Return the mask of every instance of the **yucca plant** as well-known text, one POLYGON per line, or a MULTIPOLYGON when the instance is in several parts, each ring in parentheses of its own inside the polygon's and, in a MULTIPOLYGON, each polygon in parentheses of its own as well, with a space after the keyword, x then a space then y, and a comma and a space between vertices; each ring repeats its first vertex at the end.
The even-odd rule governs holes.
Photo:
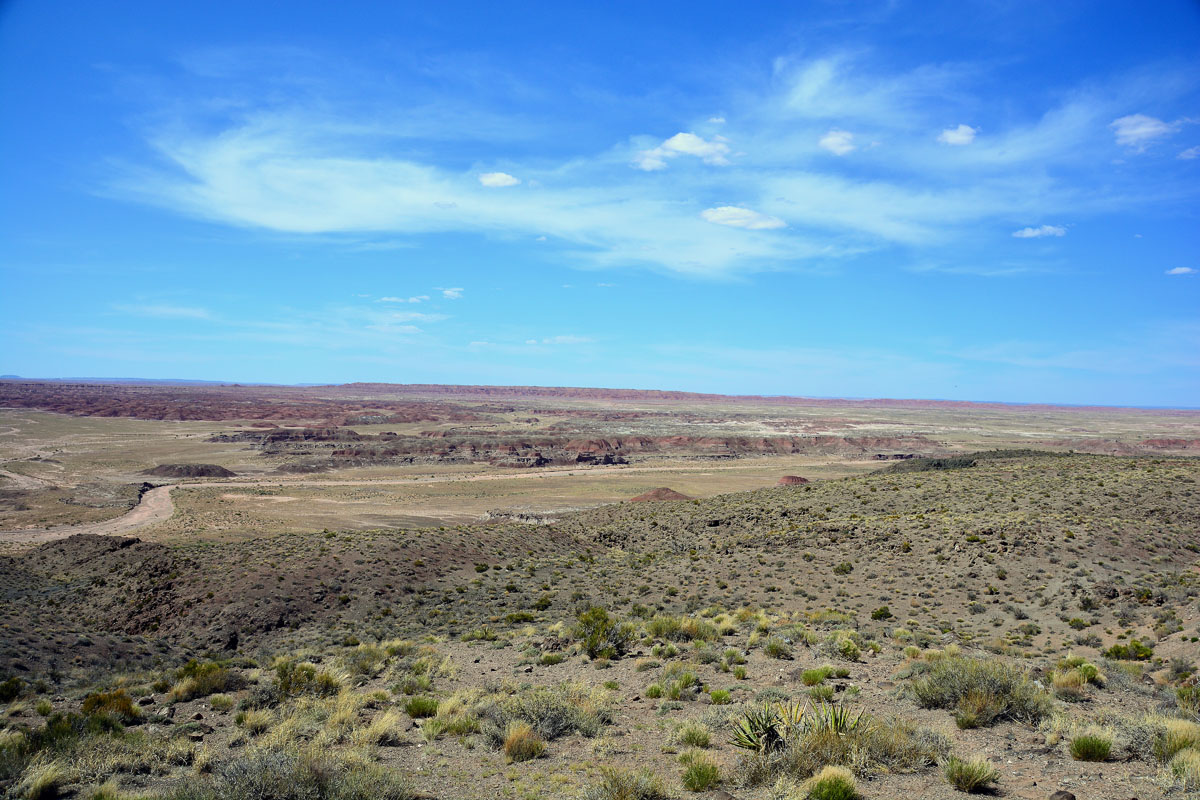
POLYGON ((782 730, 783 724, 778 710, 765 704, 760 710, 750 709, 732 723, 733 732, 729 743, 736 747, 761 753, 769 753, 782 749, 786 743, 782 730))
POLYGON ((807 715, 808 711, 806 705, 798 701, 781 702, 776 709, 780 724, 780 730, 785 742, 793 738, 793 734, 804 730, 807 723, 807 715))
POLYGON ((811 732, 829 732, 842 735, 855 731, 861 724, 865 723, 864 714, 861 710, 856 715, 849 707, 831 705, 822 703, 811 711, 806 717, 805 730, 811 732))

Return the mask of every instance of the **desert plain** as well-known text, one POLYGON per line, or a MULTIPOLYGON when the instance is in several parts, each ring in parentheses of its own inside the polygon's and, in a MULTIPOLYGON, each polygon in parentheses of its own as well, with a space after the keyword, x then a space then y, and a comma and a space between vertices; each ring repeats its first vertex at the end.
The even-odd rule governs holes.
POLYGON ((9 381, 0 381, 0 792, 24 798, 679 798, 953 798, 972 791, 1014 798, 1160 798, 1200 794, 1200 411, 726 396, 616 390, 366 384, 308 387, 9 381))

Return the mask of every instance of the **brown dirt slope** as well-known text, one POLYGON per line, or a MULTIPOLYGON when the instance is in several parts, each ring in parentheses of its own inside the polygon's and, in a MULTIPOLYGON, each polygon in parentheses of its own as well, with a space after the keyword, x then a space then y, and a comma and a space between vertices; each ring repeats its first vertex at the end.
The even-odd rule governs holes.
POLYGON ((682 494, 667 487, 660 487, 631 498, 630 502, 676 501, 693 499, 690 496, 682 494))

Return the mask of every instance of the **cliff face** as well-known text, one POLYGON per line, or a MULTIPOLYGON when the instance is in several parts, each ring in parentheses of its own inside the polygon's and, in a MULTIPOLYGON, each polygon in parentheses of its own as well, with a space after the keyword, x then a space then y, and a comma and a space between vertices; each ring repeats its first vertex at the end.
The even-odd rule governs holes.
POLYGON ((264 455, 315 460, 334 466, 422 462, 487 462, 503 466, 542 466, 552 464, 621 464, 636 456, 683 456, 727 458, 751 455, 832 454, 888 458, 938 450, 938 444, 921 436, 885 437, 803 436, 760 437, 638 436, 586 439, 501 431, 479 432, 428 431, 417 435, 402 436, 394 433, 362 434, 344 428, 308 428, 266 431, 242 431, 213 437, 219 441, 254 443, 264 455))

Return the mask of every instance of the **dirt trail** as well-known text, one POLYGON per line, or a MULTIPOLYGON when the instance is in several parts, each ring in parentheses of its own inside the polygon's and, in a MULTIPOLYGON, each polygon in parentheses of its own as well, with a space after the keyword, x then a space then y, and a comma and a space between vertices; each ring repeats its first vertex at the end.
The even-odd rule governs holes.
POLYGON ((20 490, 39 490, 51 485, 50 482, 41 479, 12 472, 4 469, 0 469, 0 476, 6 478, 15 484, 13 488, 20 490))
POLYGON ((44 529, 20 529, 0 532, 0 544, 40 544, 77 534, 124 535, 142 527, 167 520, 174 514, 171 492, 177 488, 227 488, 341 486, 417 485, 434 483, 496 481, 575 475, 580 476, 610 473, 677 472, 705 472, 714 469, 711 465, 692 467, 670 466, 636 467, 625 466, 557 469, 533 472, 438 476, 402 479, 312 480, 306 481, 266 479, 193 482, 160 486, 146 492, 135 507, 122 516, 102 522, 60 526, 44 529))

